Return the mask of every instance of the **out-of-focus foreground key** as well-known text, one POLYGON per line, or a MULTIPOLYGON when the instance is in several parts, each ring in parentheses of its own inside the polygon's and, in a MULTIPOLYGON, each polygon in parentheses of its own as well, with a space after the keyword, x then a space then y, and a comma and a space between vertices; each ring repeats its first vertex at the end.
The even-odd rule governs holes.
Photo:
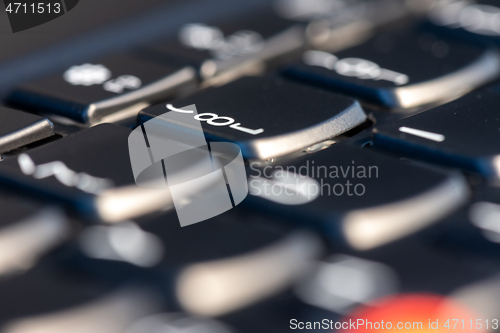
POLYGON ((68 238, 71 231, 70 227, 63 212, 53 207, 47 207, 23 200, 17 197, 12 197, 0 196, 0 203, 1 220, 0 229, 0 276, 4 276, 22 271, 30 268, 37 263, 38 259, 50 250, 68 238))
POLYGON ((500 119, 495 108, 500 99, 500 95, 494 92, 484 90, 471 93, 458 100, 404 119, 394 123, 374 128, 373 141, 375 146, 396 152, 402 155, 409 156, 462 169, 480 174, 494 182, 498 182, 500 178, 500 154, 499 137, 500 119))
POLYGON ((302 61, 291 66, 284 71, 289 76, 335 90, 392 108, 410 108, 452 100, 496 78, 500 72, 500 61, 496 50, 472 43, 461 42, 453 39, 445 39, 428 31, 412 28, 404 28, 380 33, 359 46, 334 54, 316 50, 306 51, 302 57, 302 61))
POLYGON ((195 72, 192 67, 174 67, 145 60, 133 54, 121 54, 83 64, 76 64, 65 71, 33 82, 29 82, 15 88, 8 98, 9 103, 23 109, 51 114, 59 115, 85 123, 96 123, 106 116, 129 107, 131 113, 136 112, 150 103, 155 102, 172 97, 182 89, 194 84, 195 72))
POLYGON ((135 184, 129 158, 128 141, 130 130, 110 124, 100 124, 74 135, 64 138, 17 156, 9 157, 0 164, 0 183, 20 191, 24 194, 33 195, 46 200, 52 200, 59 204, 65 205, 88 217, 111 221, 116 221, 172 207, 172 200, 168 190, 139 188, 135 184))
MULTIPOLYGON (((356 100, 336 94, 270 76, 266 78, 244 78, 225 86, 203 92, 191 97, 176 101, 171 105, 160 104, 141 111, 138 119, 142 123, 168 112, 182 112, 187 117, 193 117, 191 113, 178 109, 196 103, 198 115, 193 116, 201 122, 206 139, 216 141, 231 141, 239 145, 245 158, 269 159, 289 154, 319 142, 338 136, 366 121, 366 116, 356 100)), ((166 120, 164 124, 165 131, 180 125, 166 120)))
POLYGON ((83 279, 79 279, 63 274, 51 263, 45 263, 15 278, 1 281, 0 286, 0 291, 3 296, 0 302, 2 310, 0 317, 0 333, 28 333, 43 332, 62 333, 74 331, 85 333, 123 333, 135 321, 158 311, 160 306, 157 298, 151 290, 133 286, 113 287, 104 287, 83 279))
POLYGON ((238 214, 238 208, 208 220, 182 228, 175 214, 169 213, 136 224, 130 221, 109 226, 92 226, 85 229, 78 241, 77 256, 68 261, 77 270, 85 270, 91 274, 112 279, 125 279, 131 276, 147 277, 149 281, 155 281, 164 292, 169 304, 176 306, 195 314, 206 316, 215 316, 234 311, 267 298, 281 291, 306 272, 311 261, 321 253, 322 247, 318 238, 311 233, 287 228, 273 227, 274 221, 268 217, 254 213, 238 214))
POLYGON ((338 143, 329 148, 313 154, 308 154, 295 160, 267 166, 256 162, 250 163, 249 178, 249 197, 246 202, 255 208, 273 212, 306 225, 315 225, 333 240, 361 250, 370 249, 409 235, 432 224, 464 203, 468 196, 468 187, 461 177, 427 169, 399 161, 365 149, 338 143))

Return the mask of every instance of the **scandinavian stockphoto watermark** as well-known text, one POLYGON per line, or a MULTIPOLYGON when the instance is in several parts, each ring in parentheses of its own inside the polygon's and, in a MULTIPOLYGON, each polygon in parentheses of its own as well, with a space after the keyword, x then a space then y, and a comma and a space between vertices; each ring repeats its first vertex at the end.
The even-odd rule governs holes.
POLYGON ((176 108, 167 103, 167 112, 146 122, 132 131, 128 139, 130 159, 136 184, 140 187, 156 189, 169 189, 181 226, 185 226, 199 222, 221 214, 239 204, 248 194, 247 178, 241 150, 236 144, 227 142, 213 142, 207 143, 200 122, 208 120, 203 115, 212 115, 204 113, 198 114, 195 104, 180 108, 176 108))
POLYGON ((344 196, 354 196, 359 197, 365 195, 367 190, 363 180, 379 177, 379 173, 378 166, 373 165, 369 166, 357 165, 355 161, 352 161, 351 165, 317 165, 314 160, 310 159, 300 166, 271 166, 269 165, 262 167, 259 162, 254 162, 250 164, 251 173, 249 176, 249 190, 252 195, 263 197, 270 200, 284 204, 293 205, 305 204, 314 200, 320 196, 331 196, 335 197, 344 196))

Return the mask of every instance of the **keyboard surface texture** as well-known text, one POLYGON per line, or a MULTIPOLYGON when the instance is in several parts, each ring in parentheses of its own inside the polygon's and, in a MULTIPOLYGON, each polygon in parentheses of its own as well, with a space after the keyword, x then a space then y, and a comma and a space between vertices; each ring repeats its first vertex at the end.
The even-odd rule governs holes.
POLYGON ((12 1, 5 1, 5 11, 0 13, 0 259, 0 333, 185 333, 378 332, 382 331, 500 333, 500 3, 492 0, 134 0, 50 0, 35 4, 46 11, 49 2, 64 6, 62 14, 46 23, 16 33, 12 1))

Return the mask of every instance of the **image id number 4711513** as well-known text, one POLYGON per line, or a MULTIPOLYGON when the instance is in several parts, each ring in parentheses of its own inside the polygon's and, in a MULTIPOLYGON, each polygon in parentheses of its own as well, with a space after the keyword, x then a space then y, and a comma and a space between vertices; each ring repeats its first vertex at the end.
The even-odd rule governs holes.
POLYGON ((57 2, 40 2, 38 3, 34 2, 30 3, 14 2, 10 2, 6 7, 5 11, 11 14, 23 13, 26 14, 35 14, 52 13, 57 14, 61 13, 62 8, 61 7, 61 3, 57 2))

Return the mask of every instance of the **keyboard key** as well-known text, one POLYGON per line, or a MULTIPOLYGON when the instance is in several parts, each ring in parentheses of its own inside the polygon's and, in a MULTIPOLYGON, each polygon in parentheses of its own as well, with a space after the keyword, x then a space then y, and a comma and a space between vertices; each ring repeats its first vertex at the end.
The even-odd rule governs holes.
POLYGON ((75 327, 79 332, 90 333, 122 333, 134 322, 161 309, 158 299, 150 289, 129 286, 111 287, 96 284, 86 280, 66 275, 49 263, 35 268, 24 274, 8 280, 2 280, 0 284, 2 314, 0 318, 0 323, 4 332, 17 333, 49 332, 60 333, 75 331, 75 327))
POLYGON ((416 12, 422 12, 427 10, 429 6, 429 1, 422 1, 411 4, 405 1, 393 0, 363 0, 326 2, 322 1, 299 0, 291 1, 283 0, 278 2, 282 5, 282 11, 289 15, 296 15, 296 19, 312 19, 307 28, 307 37, 312 48, 330 52, 336 52, 362 43, 380 28, 398 20, 406 19, 416 12))
MULTIPOLYGON (((500 190, 497 188, 489 188, 480 192, 482 192, 481 194, 475 203, 471 205, 467 214, 469 225, 474 227, 481 235, 483 240, 485 239, 489 241, 481 243, 491 243, 496 244, 500 243, 500 230, 497 226, 497 220, 500 215, 500 190)), ((496 251, 490 251, 489 252, 496 255, 496 251)))
POLYGON ((401 108, 405 109, 444 102, 457 98, 474 89, 498 77, 500 70, 500 64, 497 51, 477 44, 461 42, 453 39, 445 39, 424 30, 407 29, 396 29, 378 34, 361 45, 334 54, 316 50, 309 50, 304 53, 301 61, 285 69, 286 75, 331 89, 343 92, 389 108, 401 108))
POLYGON ((495 105, 500 99, 500 95, 486 91, 479 91, 471 93, 460 99, 444 105, 401 120, 393 123, 377 127, 373 131, 373 142, 376 147, 397 152, 402 155, 409 156, 428 161, 462 169, 480 174, 493 182, 498 182, 500 178, 499 137, 500 119, 497 114, 495 105))
MULTIPOLYGON (((498 318, 500 314, 499 290, 498 286, 500 285, 500 276, 498 272, 497 273, 480 281, 462 286, 462 287, 454 291, 450 296, 456 300, 471 307, 481 318, 498 318)), ((488 323, 486 319, 474 321, 472 322, 477 325, 476 329, 481 326, 482 327, 491 329, 492 325, 496 327, 497 320, 488 320, 488 323)))
POLYGON ((360 258, 377 262, 391 267, 397 278, 396 291, 404 293, 433 293, 443 295, 448 295, 465 285, 477 282, 498 272, 498 259, 487 258, 479 254, 458 252, 450 248, 443 247, 432 238, 425 239, 417 237, 411 237, 368 251, 346 253, 360 258))
POLYGON ((173 97, 180 90, 195 83, 195 74, 193 69, 189 67, 174 67, 145 60, 133 54, 121 54, 96 61, 92 63, 76 64, 65 71, 52 76, 18 86, 8 97, 8 102, 20 108, 38 112, 60 115, 80 122, 93 124, 116 112, 131 107, 130 113, 135 114, 150 103, 156 102, 173 97))
POLYGON ((37 141, 54 135, 54 126, 51 121, 45 118, 20 111, 4 107, 0 107, 0 153, 4 153, 37 141))
MULTIPOLYGON (((236 332, 241 333, 249 333, 260 332, 264 333, 283 332, 293 332, 297 330, 299 326, 305 328, 304 322, 311 321, 319 321, 326 320, 335 322, 342 318, 338 315, 304 303, 289 291, 280 294, 270 299, 240 311, 220 317, 218 319, 233 326, 236 332)), ((325 327, 322 327, 328 332, 325 327)))
MULTIPOLYGON (((451 318, 464 318, 467 326, 472 315, 475 324, 476 318, 482 318, 492 314, 492 310, 483 312, 487 303, 487 308, 497 310, 496 303, 493 299, 497 293, 498 286, 493 283, 495 278, 488 278, 498 274, 497 269, 498 261, 488 260, 481 256, 458 254, 454 251, 446 250, 436 245, 430 246, 426 243, 403 240, 395 244, 371 251, 360 253, 359 256, 374 260, 379 260, 383 263, 390 266, 397 274, 398 280, 395 286, 399 292, 369 302, 350 313, 350 317, 354 316, 365 321, 380 322, 383 316, 385 322, 391 321, 395 325, 400 319, 418 322, 422 318, 434 318, 433 323, 439 316, 439 324, 444 325, 449 318, 452 328, 454 323, 451 318)), ((364 292, 375 291, 370 285, 371 281, 367 280, 365 284, 364 292)))
MULTIPOLYGON (((200 120, 206 139, 214 141, 230 141, 239 145, 245 158, 269 159, 289 154, 342 134, 364 122, 367 118, 362 109, 355 100, 326 91, 272 77, 264 78, 254 78, 250 77, 241 79, 225 86, 203 92, 193 96, 173 102, 172 106, 161 104, 145 109, 139 113, 139 122, 144 123, 167 112, 178 112, 177 109, 196 103, 198 115, 194 118, 200 120)), ((179 124, 165 121, 165 130, 179 124)), ((193 115, 185 113, 186 117, 193 117, 193 115)))
POLYGON ((92 226, 84 230, 79 240, 76 255, 68 261, 75 269, 84 270, 91 274, 119 280, 132 275, 154 281, 163 289, 169 304, 178 304, 182 309, 195 314, 206 316, 216 316, 247 306, 277 293, 287 287, 298 277, 304 273, 310 262, 320 254, 322 246, 317 237, 309 232, 284 228, 275 224, 273 219, 251 212, 242 215, 237 208, 209 220, 182 228, 175 213, 167 213, 151 219, 141 220, 139 225, 129 221, 109 226, 92 226))
POLYGON ((248 170, 250 194, 244 202, 253 207, 285 216, 291 221, 317 227, 336 244, 362 250, 370 249, 410 235, 433 224, 463 204, 468 196, 468 187, 461 177, 431 170, 406 163, 363 149, 345 144, 339 143, 321 151, 300 157, 296 160, 267 165, 256 162, 251 162, 248 170))
POLYGON ((366 304, 375 299, 392 294, 398 291, 399 280, 395 272, 389 266, 347 255, 341 254, 337 254, 317 262, 315 269, 295 287, 296 294, 306 303, 340 314, 346 314, 355 307, 361 304, 366 304), (325 281, 332 281, 332 283, 325 283, 325 281))
POLYGON ((271 11, 262 11, 257 14, 250 15, 231 22, 219 25, 214 25, 202 23, 192 23, 182 26, 179 30, 175 39, 168 41, 160 41, 155 45, 143 47, 143 52, 148 55, 179 66, 192 66, 198 69, 200 78, 204 81, 203 86, 219 85, 235 79, 244 75, 262 73, 267 67, 276 65, 300 51, 305 45, 305 28, 293 21, 281 18, 271 11))
POLYGON ((31 150, 23 154, 7 158, 0 164, 0 183, 28 195, 62 204, 89 218, 110 221, 116 221, 153 212, 157 210, 166 209, 172 206, 172 200, 167 189, 150 189, 136 187, 129 158, 128 143, 129 129, 110 124, 101 124, 51 143, 31 150))
POLYGON ((500 192, 498 188, 490 187, 478 188, 473 202, 448 218, 444 222, 445 227, 440 231, 436 241, 441 247, 450 249, 452 251, 466 255, 471 253, 486 258, 497 259, 500 247, 500 230, 497 222, 500 215, 500 192))
POLYGON ((1 214, 0 233, 0 276, 4 276, 26 270, 35 265, 39 258, 47 252, 65 240, 69 236, 71 229, 63 213, 59 210, 53 207, 46 207, 26 201, 12 195, 0 197, 0 210, 1 214))
POLYGON ((500 42, 500 29, 497 24, 498 16, 500 13, 500 8, 497 1, 493 0, 479 0, 477 1, 455 1, 438 3, 435 7, 429 14, 429 21, 433 24, 442 32, 461 38, 467 38, 471 40, 481 40, 497 44, 500 42))

